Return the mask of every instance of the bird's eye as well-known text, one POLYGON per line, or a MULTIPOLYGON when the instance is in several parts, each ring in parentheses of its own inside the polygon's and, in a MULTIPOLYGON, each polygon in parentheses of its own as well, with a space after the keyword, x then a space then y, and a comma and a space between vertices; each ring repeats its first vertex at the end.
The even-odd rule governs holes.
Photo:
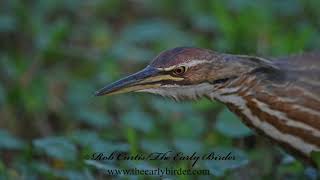
POLYGON ((182 66, 178 67, 173 70, 173 74, 177 75, 181 75, 181 74, 185 73, 187 68, 185 66, 182 66))

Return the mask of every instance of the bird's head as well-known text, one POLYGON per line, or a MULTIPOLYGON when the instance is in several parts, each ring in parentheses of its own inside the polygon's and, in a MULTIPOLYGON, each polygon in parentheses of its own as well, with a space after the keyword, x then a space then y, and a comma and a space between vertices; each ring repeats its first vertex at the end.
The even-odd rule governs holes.
POLYGON ((175 99, 196 99, 200 97, 206 96, 211 92, 215 91, 219 86, 248 72, 257 67, 261 60, 253 60, 252 57, 242 56, 237 56, 225 54, 221 54, 205 49, 180 47, 161 52, 147 67, 140 71, 119 80, 104 87, 96 92, 96 96, 117 94, 131 92, 147 92, 157 94, 164 96, 172 97, 175 99))

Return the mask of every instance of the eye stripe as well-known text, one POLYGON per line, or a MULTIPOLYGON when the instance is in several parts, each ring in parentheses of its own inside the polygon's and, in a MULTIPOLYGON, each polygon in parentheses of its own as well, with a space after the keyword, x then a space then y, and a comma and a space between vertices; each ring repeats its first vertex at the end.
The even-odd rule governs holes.
POLYGON ((199 60, 195 59, 197 60, 192 60, 184 63, 178 64, 180 65, 175 65, 163 68, 157 68, 158 70, 163 71, 170 71, 178 67, 179 66, 184 66, 188 68, 194 66, 201 64, 207 63, 211 63, 211 61, 207 60, 199 60))
POLYGON ((171 66, 166 68, 157 68, 158 70, 163 71, 170 71, 174 69, 175 67, 176 69, 176 65, 173 65, 175 66, 171 66))

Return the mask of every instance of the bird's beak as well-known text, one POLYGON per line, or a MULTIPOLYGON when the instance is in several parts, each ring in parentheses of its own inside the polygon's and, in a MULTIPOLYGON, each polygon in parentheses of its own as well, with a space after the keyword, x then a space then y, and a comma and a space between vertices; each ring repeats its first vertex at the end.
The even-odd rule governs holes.
POLYGON ((140 90, 158 87, 160 86, 159 78, 157 78, 160 74, 159 75, 160 70, 158 70, 158 69, 148 66, 146 68, 138 72, 127 77, 121 79, 104 87, 96 92, 95 95, 97 96, 108 95, 119 94, 128 92, 132 92, 140 90))

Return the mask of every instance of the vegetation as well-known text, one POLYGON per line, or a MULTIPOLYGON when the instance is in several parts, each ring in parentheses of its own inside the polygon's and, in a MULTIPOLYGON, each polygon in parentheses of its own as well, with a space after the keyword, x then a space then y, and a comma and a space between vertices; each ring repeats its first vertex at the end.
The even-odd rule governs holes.
MULTIPOLYGON (((105 173, 106 169, 147 168, 191 168, 192 162, 188 161, 95 161, 90 159, 94 152, 103 152, 124 151, 132 154, 171 151, 180 151, 185 153, 232 152, 236 157, 236 161, 199 161, 193 169, 210 169, 211 176, 196 176, 201 179, 269 179, 273 177, 277 179, 316 179, 316 171, 304 167, 302 163, 285 154, 263 138, 255 135, 221 104, 204 100, 197 102, 178 103, 148 94, 132 94, 94 98, 93 93, 107 83, 142 68, 161 51, 179 46, 193 46, 212 49, 221 52, 257 55, 268 57, 274 57, 314 50, 320 47, 320 0, 271 0, 251 1, 241 0, 219 1, 168 0, 158 1, 128 1, 106 0, 77 1, 73 0, 39 1, 5 0, 0 2, 0 152, 0 179, 104 179, 109 176, 105 173)), ((122 176, 116 177, 129 179, 152 178, 152 176, 122 176)), ((171 179, 194 179, 195 176, 166 176, 171 179)))

